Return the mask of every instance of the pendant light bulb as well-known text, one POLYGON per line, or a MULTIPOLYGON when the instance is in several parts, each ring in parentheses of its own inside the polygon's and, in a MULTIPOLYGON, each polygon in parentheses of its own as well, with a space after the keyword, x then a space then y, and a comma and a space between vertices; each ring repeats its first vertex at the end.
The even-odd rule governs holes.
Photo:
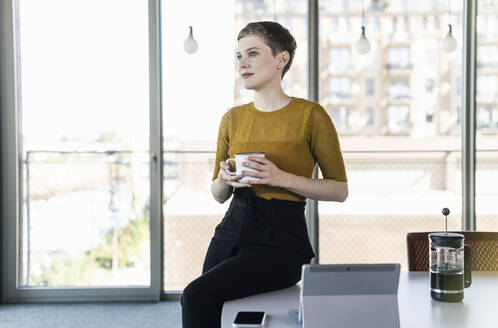
POLYGON ((192 26, 189 26, 190 31, 188 37, 184 43, 184 49, 188 54, 192 54, 198 51, 198 42, 194 39, 193 35, 193 31, 192 26))
POLYGON ((449 24, 449 30, 447 34, 441 41, 441 47, 444 51, 449 52, 453 52, 457 47, 457 42, 455 38, 453 37, 452 32, 452 26, 453 25, 449 24))
POLYGON ((357 41, 355 47, 356 45, 356 49, 359 54, 365 54, 369 52, 371 48, 370 42, 369 41, 366 37, 365 32, 365 28, 366 27, 362 26, 362 32, 360 37, 357 41))

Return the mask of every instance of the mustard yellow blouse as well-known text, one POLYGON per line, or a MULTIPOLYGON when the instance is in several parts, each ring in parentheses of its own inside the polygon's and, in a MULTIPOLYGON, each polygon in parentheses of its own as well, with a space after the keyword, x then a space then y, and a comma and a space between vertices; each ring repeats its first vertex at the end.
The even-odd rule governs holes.
MULTIPOLYGON (((213 180, 217 178, 220 167, 220 162, 232 157, 237 153, 264 152, 266 158, 273 162, 279 169, 293 174, 311 178, 316 163, 318 163, 324 178, 338 181, 347 182, 346 173, 337 133, 329 115, 322 106, 317 103, 300 98, 293 97, 290 103, 280 109, 270 112, 264 112, 256 109, 253 102, 232 108, 224 114, 221 121, 217 144, 216 160, 214 169, 213 180)), ((296 194, 286 189, 264 185, 253 185, 252 190, 256 196, 268 199, 273 198, 296 201, 305 201, 305 197, 296 194)))

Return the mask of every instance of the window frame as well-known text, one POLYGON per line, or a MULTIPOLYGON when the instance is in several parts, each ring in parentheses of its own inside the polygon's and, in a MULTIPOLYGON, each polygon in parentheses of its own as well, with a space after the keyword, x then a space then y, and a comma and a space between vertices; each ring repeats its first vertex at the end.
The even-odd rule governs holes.
POLYGON ((16 24, 18 17, 19 0, 0 0, 0 13, 1 17, 0 34, 0 74, 1 136, 1 183, 2 252, 1 303, 65 302, 104 301, 156 301, 160 299, 161 291, 161 249, 162 167, 162 154, 161 123, 161 85, 160 0, 148 0, 149 77, 150 133, 150 262, 150 286, 70 287, 20 287, 19 268, 19 228, 19 218, 22 209, 20 175, 22 162, 19 156, 20 147, 19 114, 19 92, 17 88, 20 76, 15 56, 19 53, 19 44, 16 34, 16 24))

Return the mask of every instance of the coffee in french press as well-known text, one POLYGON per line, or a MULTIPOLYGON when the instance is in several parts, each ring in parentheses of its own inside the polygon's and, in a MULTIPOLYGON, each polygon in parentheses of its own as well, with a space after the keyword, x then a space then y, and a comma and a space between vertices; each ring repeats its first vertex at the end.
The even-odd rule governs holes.
POLYGON ((446 227, 445 232, 430 233, 428 237, 429 241, 431 290, 431 296, 434 300, 448 302, 459 302, 463 300, 464 294, 464 288, 471 286, 471 264, 470 260, 471 252, 470 246, 464 245, 464 235, 457 233, 447 233, 447 216, 450 212, 448 208, 444 208, 443 213, 446 217, 446 227))

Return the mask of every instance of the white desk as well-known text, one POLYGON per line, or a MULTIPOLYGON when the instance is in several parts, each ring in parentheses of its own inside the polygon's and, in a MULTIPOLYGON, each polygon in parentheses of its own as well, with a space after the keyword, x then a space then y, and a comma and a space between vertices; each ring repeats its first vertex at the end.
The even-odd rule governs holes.
MULTIPOLYGON (((398 300, 401 328, 416 327, 449 327, 453 328, 468 327, 498 327, 498 272, 472 272, 472 287, 465 289, 464 301, 460 303, 448 303, 433 301, 430 296, 430 289, 429 274, 425 272, 401 272, 398 293, 398 300)), ((234 319, 238 311, 265 311, 268 315, 265 327, 278 328, 299 327, 288 315, 288 310, 293 308, 297 310, 299 289, 296 285, 289 288, 226 302, 223 307, 222 318, 222 328, 231 328, 234 319)))

